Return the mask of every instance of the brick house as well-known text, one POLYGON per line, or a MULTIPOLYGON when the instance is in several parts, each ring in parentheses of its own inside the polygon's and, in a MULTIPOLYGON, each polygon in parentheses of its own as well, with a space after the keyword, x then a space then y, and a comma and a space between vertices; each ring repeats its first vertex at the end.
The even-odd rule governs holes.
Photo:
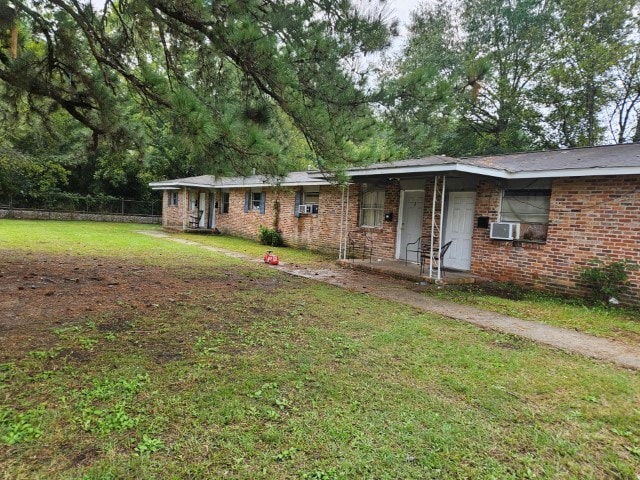
MULTIPOLYGON (((316 172, 295 172, 276 182, 257 176, 222 180, 207 176, 151 183, 152 188, 164 190, 163 226, 172 229, 216 228, 225 233, 255 238, 259 225, 279 227, 288 245, 334 252, 344 260, 354 248, 378 259, 417 261, 413 246, 418 237, 436 253, 441 245, 452 242, 443 260, 445 267, 486 278, 576 294, 583 293, 578 283, 579 269, 593 259, 640 261, 640 143, 608 146, 457 159, 439 156, 377 164, 349 170, 350 184, 343 186, 333 185, 316 172)), ((640 303, 640 270, 632 273, 631 303, 640 303)), ((437 261, 430 275, 440 279, 440 265, 437 261)))

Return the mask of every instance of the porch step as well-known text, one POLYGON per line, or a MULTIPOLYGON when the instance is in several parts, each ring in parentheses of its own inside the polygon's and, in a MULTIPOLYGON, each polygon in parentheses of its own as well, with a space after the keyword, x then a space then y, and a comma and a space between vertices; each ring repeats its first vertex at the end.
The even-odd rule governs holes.
MULTIPOLYGON (((436 283, 435 279, 432 279, 424 275, 420 276, 420 269, 419 265, 410 263, 406 265, 404 261, 381 260, 368 262, 370 260, 339 260, 338 264, 352 269, 380 274, 400 279, 418 283, 436 283)), ((467 272, 450 271, 446 271, 441 283, 450 285, 475 283, 479 278, 467 272)))
POLYGON ((203 234, 212 234, 214 233, 214 229, 204 228, 187 228, 183 231, 186 233, 203 234))

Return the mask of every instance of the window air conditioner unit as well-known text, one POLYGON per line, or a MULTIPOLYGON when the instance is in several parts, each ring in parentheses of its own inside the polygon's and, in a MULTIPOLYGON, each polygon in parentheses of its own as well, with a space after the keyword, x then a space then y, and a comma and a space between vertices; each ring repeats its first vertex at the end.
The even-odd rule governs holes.
POLYGON ((298 214, 310 214, 312 211, 312 207, 313 206, 309 205, 302 204, 298 206, 298 214))
POLYGON ((517 240, 520 235, 520 223, 498 222, 492 222, 490 225, 490 238, 498 240, 517 240))

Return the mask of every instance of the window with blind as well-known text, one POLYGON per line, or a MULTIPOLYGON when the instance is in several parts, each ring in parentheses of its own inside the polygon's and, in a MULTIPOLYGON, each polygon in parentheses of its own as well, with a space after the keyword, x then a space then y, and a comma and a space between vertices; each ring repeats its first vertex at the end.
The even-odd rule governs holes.
POLYGON ((383 222, 384 214, 384 188, 365 184, 363 184, 362 189, 360 216, 360 226, 367 227, 381 227, 383 222))
POLYGON ((537 223, 548 223, 551 191, 547 189, 538 189, 534 190, 505 190, 502 199, 501 215, 500 217, 502 222, 537 223))
POLYGON ((518 189, 508 189, 504 190, 502 200, 500 214, 500 221, 505 222, 512 222, 520 224, 520 239, 525 241, 540 242, 546 242, 549 218, 551 190, 546 188, 522 188, 518 189))

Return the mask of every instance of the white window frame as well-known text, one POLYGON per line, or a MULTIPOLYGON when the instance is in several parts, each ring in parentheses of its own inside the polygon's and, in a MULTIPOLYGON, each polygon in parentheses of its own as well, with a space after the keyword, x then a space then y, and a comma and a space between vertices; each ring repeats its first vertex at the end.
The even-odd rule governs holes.
POLYGON ((311 205, 319 205, 320 190, 320 186, 303 186, 302 204, 311 205))
POLYGON ((261 202, 262 196, 262 189, 252 189, 251 192, 249 207, 249 211, 260 211, 261 202))
POLYGON ((229 213, 230 205, 230 192, 228 191, 221 191, 220 200, 220 206, 219 213, 221 214, 225 214, 229 213), (225 206, 226 204, 226 208, 225 210, 225 206))

